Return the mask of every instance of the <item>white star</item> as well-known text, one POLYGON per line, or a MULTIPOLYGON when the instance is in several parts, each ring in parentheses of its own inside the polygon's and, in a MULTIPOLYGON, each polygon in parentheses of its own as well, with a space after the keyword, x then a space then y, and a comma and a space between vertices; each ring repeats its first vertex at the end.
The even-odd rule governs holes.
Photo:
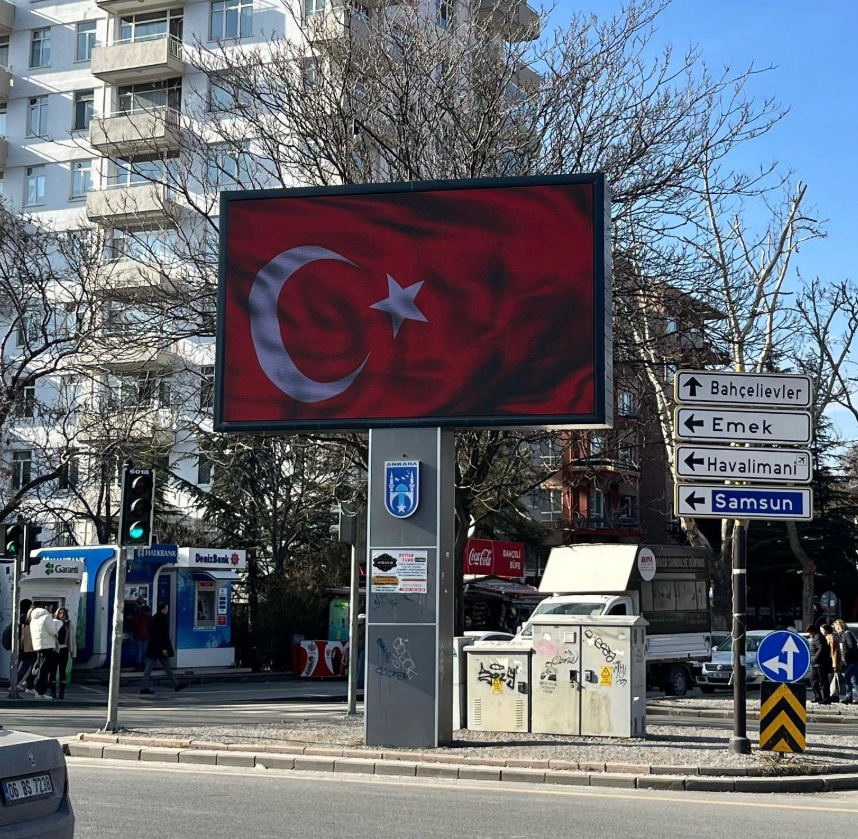
POLYGON ((415 298, 423 284, 422 280, 403 289, 395 279, 388 274, 388 297, 370 307, 388 313, 391 317, 394 338, 396 336, 404 319, 411 319, 424 322, 428 322, 426 318, 416 305, 415 298))

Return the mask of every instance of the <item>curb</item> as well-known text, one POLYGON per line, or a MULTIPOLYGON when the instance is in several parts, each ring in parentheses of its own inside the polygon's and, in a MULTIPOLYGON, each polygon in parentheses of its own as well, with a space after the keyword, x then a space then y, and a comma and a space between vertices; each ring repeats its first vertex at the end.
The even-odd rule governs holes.
POLYGON ((801 793, 858 790, 858 764, 820 765, 818 773, 786 776, 763 776, 760 768, 672 766, 655 766, 632 764, 576 764, 568 761, 474 758, 444 759, 438 755, 410 752, 387 752, 345 748, 341 749, 305 746, 269 746, 255 749, 249 745, 230 745, 199 741, 125 737, 102 734, 80 734, 76 740, 63 744, 64 753, 71 757, 267 769, 434 778, 640 789, 758 793, 801 793))
MULTIPOLYGON (((681 718, 733 720, 733 710, 711 709, 675 708, 657 705, 647 705, 647 717, 677 717, 681 718)), ((835 711, 831 712, 807 712, 807 723, 838 724, 858 724, 858 714, 845 714, 835 711)), ((747 720, 759 721, 759 711, 755 709, 747 709, 747 720)))

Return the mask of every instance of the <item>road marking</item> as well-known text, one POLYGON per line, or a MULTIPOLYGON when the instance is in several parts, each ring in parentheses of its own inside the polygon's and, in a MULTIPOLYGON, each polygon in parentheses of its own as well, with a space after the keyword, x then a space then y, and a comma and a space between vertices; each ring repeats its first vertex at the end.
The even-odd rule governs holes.
MULTIPOLYGON (((462 782, 454 784, 444 783, 408 782, 387 780, 382 776, 372 776, 373 780, 362 778, 350 778, 343 774, 330 777, 315 773, 302 777, 308 773, 301 772, 290 774, 267 769, 253 772, 215 771, 191 764, 187 769, 101 762, 87 763, 78 758, 67 758, 69 765, 84 768, 150 772, 205 774, 216 776, 251 778, 272 780, 305 781, 393 786, 397 787, 478 791, 493 791, 490 781, 480 785, 462 782)), ((754 801, 732 801, 726 796, 716 799, 683 798, 670 796, 652 796, 559 789, 513 788, 505 786, 497 792, 551 796, 604 798, 655 803, 672 802, 702 805, 825 812, 834 812, 858 814, 858 808, 831 807, 811 805, 769 803, 754 801)), ((647 790, 642 792, 660 792, 655 790, 647 790)))

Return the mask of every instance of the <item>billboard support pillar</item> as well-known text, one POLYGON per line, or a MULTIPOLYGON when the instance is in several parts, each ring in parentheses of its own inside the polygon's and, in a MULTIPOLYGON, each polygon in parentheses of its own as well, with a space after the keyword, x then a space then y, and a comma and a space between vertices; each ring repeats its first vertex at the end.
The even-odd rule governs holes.
POLYGON ((454 606, 454 518, 455 456, 453 429, 429 428, 400 428, 396 429, 371 429, 369 435, 365 713, 365 744, 417 748, 434 748, 452 740, 452 649, 454 606), (404 518, 389 512, 391 487, 386 467, 390 461, 415 461, 419 464, 416 507, 404 518), (417 573, 425 556, 425 582, 417 573), (410 562, 407 555, 412 553, 417 562, 410 562))

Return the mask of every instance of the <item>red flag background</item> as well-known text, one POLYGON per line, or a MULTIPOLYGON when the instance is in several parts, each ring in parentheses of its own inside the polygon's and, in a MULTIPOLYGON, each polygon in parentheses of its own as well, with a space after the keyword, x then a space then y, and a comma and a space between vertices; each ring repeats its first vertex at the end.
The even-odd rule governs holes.
POLYGON ((604 362, 596 347, 597 290, 595 256, 604 244, 594 242, 595 185, 591 182, 347 194, 291 192, 227 200, 218 352, 222 391, 220 428, 252 427, 254 423, 285 427, 313 427, 314 423, 367 427, 377 420, 429 418, 442 424, 485 417, 487 424, 503 425, 508 419, 598 415, 595 364, 604 362), (349 375, 369 355, 366 365, 348 388, 333 398, 313 403, 301 402, 278 389, 260 366, 251 335, 248 299, 257 273, 278 254, 301 245, 328 248, 355 264, 322 259, 298 269, 281 289, 278 311, 282 341, 300 372, 324 383, 349 375), (388 274, 403 288, 424 281, 414 301, 427 322, 406 318, 394 338, 390 314, 370 307, 388 297, 388 274))

